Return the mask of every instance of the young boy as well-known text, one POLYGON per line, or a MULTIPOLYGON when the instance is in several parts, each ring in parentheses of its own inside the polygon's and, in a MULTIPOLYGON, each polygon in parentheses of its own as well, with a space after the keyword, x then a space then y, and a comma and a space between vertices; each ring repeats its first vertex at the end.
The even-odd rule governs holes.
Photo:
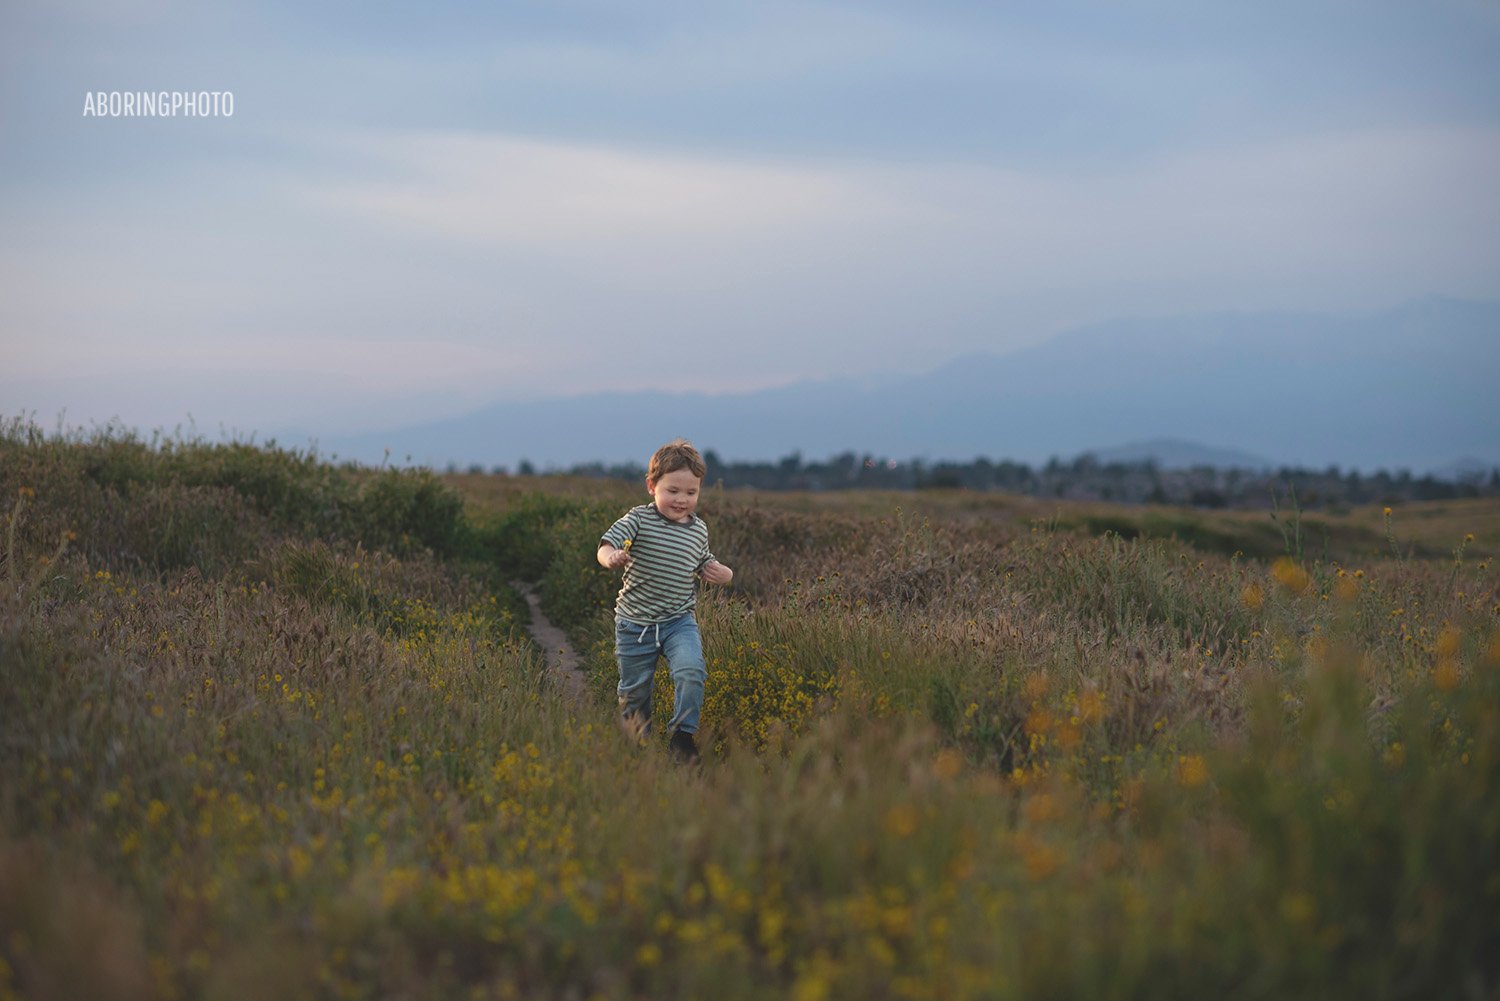
POLYGON ((699 753, 694 739, 701 711, 706 674, 701 638, 694 614, 695 575, 712 584, 728 584, 734 574, 709 551, 707 525, 695 514, 706 466, 697 449, 680 437, 657 450, 649 463, 646 485, 653 502, 632 508, 603 534, 597 553, 598 562, 608 569, 624 568, 623 585, 616 600, 616 652, 620 676, 617 690, 623 728, 638 739, 649 731, 654 676, 659 654, 666 656, 674 685, 674 714, 669 724, 672 732, 670 751, 681 760, 695 761, 699 753))

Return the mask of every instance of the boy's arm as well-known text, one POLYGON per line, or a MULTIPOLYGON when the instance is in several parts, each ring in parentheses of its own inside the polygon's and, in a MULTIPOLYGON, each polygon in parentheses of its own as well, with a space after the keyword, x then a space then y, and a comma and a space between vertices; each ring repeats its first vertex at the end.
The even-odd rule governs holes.
POLYGON ((727 584, 732 580, 733 571, 719 561, 709 548, 705 536, 702 550, 704 561, 700 566, 698 572, 705 582, 712 584, 727 584))
POLYGON ((615 522, 601 537, 596 557, 600 565, 608 569, 616 569, 625 565, 630 559, 628 551, 638 526, 634 508, 615 522))

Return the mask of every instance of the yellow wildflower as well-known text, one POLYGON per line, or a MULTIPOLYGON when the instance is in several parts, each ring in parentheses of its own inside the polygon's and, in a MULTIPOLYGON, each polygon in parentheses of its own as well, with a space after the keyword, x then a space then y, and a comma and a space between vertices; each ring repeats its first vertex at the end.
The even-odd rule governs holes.
POLYGON ((1258 611, 1264 606, 1264 592, 1258 584, 1251 583, 1242 590, 1240 597, 1243 605, 1253 611, 1258 611))
POLYGON ((1197 788, 1208 782, 1209 774, 1207 764, 1201 755, 1186 755, 1179 758, 1177 773, 1178 782, 1185 788, 1197 788))
POLYGON ((914 834, 919 825, 920 818, 916 809, 908 804, 897 804, 886 813, 884 825, 887 832, 898 838, 905 839, 914 834))
POLYGON ((958 752, 952 749, 944 749, 937 754, 933 766, 933 772, 936 777, 943 780, 948 780, 957 776, 961 770, 962 758, 958 752))
POLYGON ((1436 654, 1441 659, 1452 659, 1459 653, 1461 633, 1455 626, 1447 625, 1443 629, 1436 643, 1436 654))
POLYGON ((1093 689, 1087 689, 1078 698, 1078 718, 1085 724, 1093 724, 1099 722, 1104 716, 1104 699, 1101 693, 1093 689))
POLYGON ((1440 691, 1449 692, 1453 690, 1459 685, 1460 675, 1457 665, 1454 661, 1445 659, 1438 663, 1433 672, 1433 680, 1435 685, 1440 691))
POLYGON ((1311 582, 1307 571, 1297 563, 1288 557, 1282 557, 1276 561, 1272 568, 1273 575, 1282 586, 1288 591, 1295 594, 1300 594, 1308 588, 1311 582))

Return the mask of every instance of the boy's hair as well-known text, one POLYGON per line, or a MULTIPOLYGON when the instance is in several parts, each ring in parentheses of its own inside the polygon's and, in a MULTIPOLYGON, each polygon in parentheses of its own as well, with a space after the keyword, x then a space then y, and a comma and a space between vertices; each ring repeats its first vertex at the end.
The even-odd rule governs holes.
POLYGON ((657 450, 652 457, 648 468, 647 477, 653 484, 667 474, 682 469, 690 470, 700 481, 706 474, 706 465, 702 457, 695 447, 685 439, 677 438, 657 450))

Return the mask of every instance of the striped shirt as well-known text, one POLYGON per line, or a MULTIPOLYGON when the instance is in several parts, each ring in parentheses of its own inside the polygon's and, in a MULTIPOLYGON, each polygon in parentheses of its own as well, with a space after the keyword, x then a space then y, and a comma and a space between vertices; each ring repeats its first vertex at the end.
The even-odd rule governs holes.
POLYGON ((713 556, 708 547, 708 526, 695 514, 685 523, 674 522, 662 515, 653 504, 643 504, 630 510, 603 534, 601 541, 623 549, 629 541, 631 561, 625 568, 622 587, 616 600, 616 615, 641 624, 665 622, 692 609, 695 602, 695 575, 713 556))

